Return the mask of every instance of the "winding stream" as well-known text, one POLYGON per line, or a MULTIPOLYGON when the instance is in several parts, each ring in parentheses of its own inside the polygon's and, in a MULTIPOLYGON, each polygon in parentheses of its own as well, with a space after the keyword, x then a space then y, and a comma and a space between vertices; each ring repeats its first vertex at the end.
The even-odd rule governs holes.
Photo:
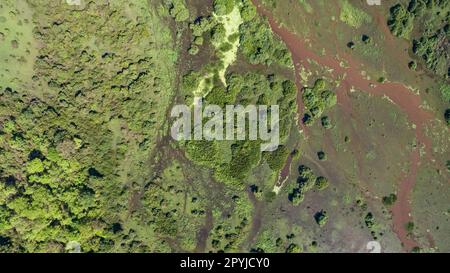
POLYGON ((392 209, 393 219, 393 228, 407 252, 418 245, 412 237, 408 236, 405 226, 407 222, 411 221, 411 214, 410 196, 416 181, 417 171, 420 165, 420 147, 424 146, 428 158, 431 158, 431 141, 425 134, 425 125, 433 119, 433 114, 421 107, 422 101, 420 96, 402 84, 390 82, 381 83, 365 78, 359 69, 361 63, 352 56, 344 52, 339 52, 339 56, 348 63, 345 67, 341 65, 341 61, 332 56, 327 55, 319 56, 312 51, 301 38, 276 22, 271 13, 264 8, 257 0, 252 0, 259 14, 267 17, 270 25, 274 33, 278 35, 284 42, 292 54, 293 61, 295 66, 296 84, 299 91, 298 100, 298 124, 301 131, 308 133, 301 120, 303 115, 304 109, 300 91, 304 88, 301 83, 300 74, 302 66, 307 68, 308 64, 307 60, 312 60, 323 66, 330 68, 334 76, 344 76, 341 86, 337 91, 338 99, 339 104, 345 109, 351 107, 351 101, 347 94, 350 87, 377 96, 386 98, 400 108, 407 116, 409 121, 415 125, 415 135, 417 143, 417 147, 413 150, 410 159, 410 164, 409 173, 402 174, 403 177, 398 186, 398 199, 392 209))

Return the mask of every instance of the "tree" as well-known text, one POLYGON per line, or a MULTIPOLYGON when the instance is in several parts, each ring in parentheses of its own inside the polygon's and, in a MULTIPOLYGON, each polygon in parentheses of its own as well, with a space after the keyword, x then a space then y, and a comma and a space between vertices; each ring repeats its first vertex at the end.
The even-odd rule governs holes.
POLYGON ((326 160, 327 158, 327 154, 326 156, 325 152, 321 151, 320 150, 317 154, 319 160, 322 161, 326 160))
POLYGON ((234 4, 234 0, 214 0, 213 7, 214 5, 214 12, 219 16, 227 15, 233 11, 235 3, 234 4))
POLYGON ((414 26, 413 25, 414 15, 409 12, 402 4, 397 4, 390 9, 390 17, 388 21, 388 25, 391 31, 394 35, 398 37, 409 38, 410 34, 412 31, 414 26))
POLYGON ((396 202, 397 198, 396 194, 393 193, 387 196, 384 196, 382 199, 383 204, 386 206, 391 206, 396 202))
POLYGON ((42 173, 44 171, 44 167, 43 163, 40 158, 36 158, 31 161, 27 163, 27 173, 30 174, 42 173))
POLYGON ((289 151, 288 150, 285 146, 281 145, 280 145, 277 150, 276 150, 272 152, 264 152, 264 157, 269 166, 272 170, 277 172, 281 170, 283 167, 289 155, 289 151))
POLYGON ((197 55, 199 51, 199 47, 196 45, 191 45, 191 46, 188 51, 190 55, 197 55))
POLYGON ((241 10, 241 15, 243 20, 245 21, 249 21, 253 19, 257 14, 257 13, 255 6, 249 1, 251 0, 244 0, 243 3, 241 10))
POLYGON ((414 226, 415 227, 414 223, 410 221, 411 222, 406 223, 405 228, 407 232, 411 234, 414 230, 414 226))
POLYGON ((417 68, 417 62, 413 61, 409 62, 408 65, 409 69, 415 71, 417 68))
POLYGON ((301 253, 302 251, 301 247, 296 244, 292 243, 287 247, 286 252, 287 253, 301 253))
POLYGON ((290 193, 288 197, 289 199, 293 204, 295 206, 299 205, 304 199, 304 195, 300 189, 298 188, 294 188, 292 192, 293 193, 290 193))
POLYGON ((326 129, 331 129, 332 127, 332 125, 329 117, 327 116, 325 116, 321 118, 321 122, 322 126, 326 129))
POLYGON ((269 65, 273 63, 277 63, 284 66, 292 66, 292 61, 290 52, 287 48, 280 40, 273 36, 273 34, 267 22, 257 16, 254 20, 247 21, 240 25, 240 31, 241 34, 240 39, 240 49, 247 60, 252 64, 262 64, 269 65))
POLYGON ((365 217, 364 220, 366 225, 369 229, 373 227, 375 224, 374 217, 372 213, 370 212, 368 212, 365 217))
POLYGON ((209 17, 200 17, 195 20, 194 23, 190 24, 190 28, 194 37, 199 37, 203 35, 205 33, 211 30, 217 23, 211 16, 207 16, 209 17))
POLYGON ((449 124, 450 126, 450 108, 448 109, 446 109, 444 116, 445 120, 448 126, 449 124))
POLYGON ((315 185, 318 190, 322 190, 326 189, 329 185, 329 182, 327 178, 321 176, 316 179, 315 185))
POLYGON ((204 41, 203 37, 201 36, 197 36, 199 37, 195 37, 193 42, 194 44, 199 46, 203 45, 204 41))
POLYGON ((326 108, 330 108, 337 104, 337 95, 333 92, 329 90, 326 90, 321 93, 321 97, 323 101, 323 103, 326 108))
POLYGON ((184 0, 171 0, 169 11, 170 15, 174 18, 176 22, 181 22, 185 21, 189 19, 189 11, 186 7, 184 0))
POLYGON ((218 24, 212 29, 211 34, 211 42, 214 44, 220 44, 225 40, 226 36, 225 29, 223 24, 218 24))
POLYGON ((328 220, 328 216, 326 211, 322 210, 316 213, 315 212, 314 218, 317 224, 321 227, 322 227, 326 224, 328 220))

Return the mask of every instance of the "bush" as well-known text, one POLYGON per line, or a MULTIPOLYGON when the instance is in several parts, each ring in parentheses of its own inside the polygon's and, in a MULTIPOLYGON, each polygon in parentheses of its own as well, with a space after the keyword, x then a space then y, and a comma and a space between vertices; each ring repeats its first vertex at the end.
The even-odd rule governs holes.
POLYGON ((300 204, 304 199, 304 195, 300 189, 296 188, 294 189, 293 189, 292 193, 290 193, 288 197, 291 202, 296 206, 300 204))
POLYGON ((408 39, 414 27, 413 23, 414 19, 414 15, 409 12, 402 4, 397 4, 390 9, 390 16, 388 21, 388 25, 394 36, 406 38, 408 39))
POLYGON ((323 177, 318 177, 316 180, 315 185, 318 190, 322 190, 326 189, 329 185, 329 182, 327 178, 323 177))
POLYGON ((208 32, 217 24, 213 18, 211 17, 200 17, 196 19, 194 23, 190 24, 190 28, 194 37, 199 37, 203 35, 204 33, 208 32))
POLYGON ((225 38, 226 34, 225 32, 226 32, 223 24, 218 24, 212 29, 211 34, 211 42, 216 45, 222 43, 222 42, 225 38))
POLYGON ((287 247, 286 252, 287 253, 301 253, 302 251, 301 247, 300 247, 296 244, 292 243, 287 247))
POLYGON ((255 7, 251 2, 250 0, 244 0, 243 3, 241 10, 241 15, 243 20, 246 21, 251 21, 257 14, 256 8, 255 7))
POLYGON ((444 116, 445 122, 448 124, 446 125, 450 125, 450 108, 446 110, 445 111, 444 116))
POLYGON ((417 63, 414 61, 412 61, 408 63, 408 65, 409 69, 415 71, 417 68, 417 63))
POLYGON ((244 23, 240 27, 240 31, 241 35, 240 40, 240 49, 244 55, 251 64, 262 64, 269 65, 273 63, 277 63, 281 65, 288 66, 292 65, 291 55, 289 51, 283 43, 274 37, 270 28, 267 23, 258 18, 244 23))
POLYGON ((190 55, 197 55, 199 51, 199 47, 196 45, 191 45, 191 46, 188 51, 190 55))
POLYGON ((306 109, 309 113, 305 114, 304 119, 304 123, 308 125, 312 124, 315 118, 320 117, 324 111, 336 105, 337 101, 337 95, 333 92, 329 90, 325 90, 326 86, 326 82, 322 79, 320 79, 315 82, 314 88, 304 88, 302 96, 303 101, 306 109))
POLYGON ((169 11, 170 15, 174 18, 176 22, 181 22, 185 21, 189 19, 189 11, 186 6, 184 2, 184 0, 171 0, 169 11))
POLYGON ((321 118, 321 122, 322 126, 326 129, 331 129, 332 127, 332 125, 329 117, 327 116, 325 116, 321 118))
POLYGON ((395 193, 394 195, 393 193, 389 195, 382 198, 382 201, 385 206, 391 206, 397 201, 397 197, 395 193))
POLYGON ((286 162, 289 155, 289 152, 285 146, 279 146, 278 149, 272 152, 266 152, 264 153, 264 157, 269 166, 272 170, 277 172, 281 170, 286 162))
POLYGON ((341 3, 341 7, 340 20, 353 27, 357 28, 361 27, 364 23, 370 23, 372 19, 371 18, 367 13, 360 9, 354 6, 347 0, 342 0, 341 3))
POLYGON ((317 154, 319 160, 322 161, 326 160, 327 158, 326 154, 324 153, 326 152, 321 151, 320 150, 317 154))
POLYGON ((328 220, 328 216, 326 211, 322 210, 316 213, 315 212, 314 218, 317 224, 321 227, 322 227, 326 224, 328 220))
POLYGON ((234 8, 235 2, 234 4, 234 0, 214 0, 213 7, 214 5, 214 13, 215 11, 216 15, 221 16, 226 15, 232 12, 234 8))
POLYGON ((375 222, 373 214, 370 212, 368 212, 365 217, 364 220, 366 225, 369 229, 373 227, 375 224, 375 222))
POLYGON ((406 222, 405 229, 408 233, 412 233, 414 230, 415 225, 414 224, 413 222, 408 222, 407 224, 406 222))

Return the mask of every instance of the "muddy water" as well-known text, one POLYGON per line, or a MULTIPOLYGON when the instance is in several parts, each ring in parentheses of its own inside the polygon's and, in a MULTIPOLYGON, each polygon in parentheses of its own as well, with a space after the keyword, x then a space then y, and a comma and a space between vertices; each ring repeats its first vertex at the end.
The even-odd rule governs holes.
MULTIPOLYGON (((299 75, 301 66, 308 68, 308 64, 307 60, 314 60, 320 65, 332 69, 334 77, 345 76, 341 87, 337 92, 339 105, 346 110, 351 107, 351 101, 348 96, 349 88, 353 87, 358 90, 377 96, 385 97, 398 106, 407 116, 409 121, 415 125, 415 135, 418 147, 424 146, 427 153, 427 157, 431 157, 431 141, 426 137, 424 129, 426 124, 433 118, 433 114, 421 108, 422 101, 420 96, 415 93, 402 84, 389 82, 379 83, 364 77, 361 73, 362 64, 352 56, 344 52, 339 52, 339 56, 345 61, 345 66, 341 66, 341 61, 332 56, 325 55, 321 57, 315 53, 306 45, 302 39, 275 21, 271 13, 263 8, 257 0, 252 0, 257 8, 259 14, 266 16, 274 33, 276 33, 285 43, 291 52, 295 67, 297 87, 299 91, 298 102, 299 126, 306 132, 301 120, 303 115, 304 107, 301 101, 301 94, 302 86, 299 75)), ((418 245, 415 241, 409 237, 405 230, 406 223, 411 220, 411 216, 410 195, 416 180, 417 170, 420 164, 420 155, 417 147, 412 153, 409 172, 405 174, 398 188, 398 200, 392 210, 394 230, 403 244, 406 251, 418 245)))

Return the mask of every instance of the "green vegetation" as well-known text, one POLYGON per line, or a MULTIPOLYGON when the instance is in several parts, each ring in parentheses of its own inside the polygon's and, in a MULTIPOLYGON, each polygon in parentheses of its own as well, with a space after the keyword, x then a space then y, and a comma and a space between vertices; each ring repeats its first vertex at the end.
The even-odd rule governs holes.
POLYGON ((440 89, 440 92, 444 101, 448 103, 450 103, 450 84, 443 84, 440 89))
POLYGON ((314 218, 317 224, 321 227, 323 227, 327 222, 329 217, 326 211, 322 210, 314 214, 314 218))
MULTIPOLYGON (((364 222, 367 228, 369 229, 372 236, 374 240, 377 240, 378 239, 378 235, 382 235, 383 234, 379 232, 379 225, 375 220, 375 218, 372 212, 368 212, 365 216, 364 218, 364 222)), ((362 204, 361 205, 364 210, 368 209, 367 208, 367 204, 365 203, 364 203, 362 204)))
MULTIPOLYGON (((411 39, 411 34, 415 34, 412 40, 412 50, 423 63, 426 68, 441 77, 448 78, 449 76, 450 58, 448 50, 449 36, 450 27, 448 23, 450 19, 450 4, 448 1, 434 0, 410 0, 406 6, 400 3, 393 6, 390 10, 390 16, 388 21, 388 25, 391 31, 395 36, 407 39, 411 39)), ((411 69, 415 69, 414 65, 410 66, 411 69)))
POLYGON ((406 223, 405 228, 406 231, 410 234, 414 231, 414 227, 415 227, 414 223, 410 221, 411 222, 406 223))
POLYGON ((233 0, 214 0, 213 4, 214 8, 214 12, 219 16, 222 16, 230 14, 234 8, 235 4, 235 1, 233 0))
MULTIPOLYGON (((186 150, 190 159, 199 164, 213 169, 217 179, 231 185, 239 187, 243 186, 242 182, 249 173, 251 169, 260 163, 263 156, 271 168, 276 172, 280 170, 289 153, 287 149, 282 145, 274 152, 261 154, 260 149, 260 141, 247 141, 223 141, 217 142, 199 141, 190 141, 186 143, 186 150)), ((253 104, 262 101, 269 105, 276 104, 280 105, 280 114, 283 118, 280 122, 280 136, 282 140, 288 135, 295 110, 295 85, 291 82, 282 78, 272 75, 265 76, 257 73, 249 73, 242 75, 233 73, 227 76, 227 80, 228 86, 224 89, 218 86, 213 88, 206 98, 207 103, 219 105, 240 104, 244 105, 253 104)), ((186 83, 191 84, 191 77, 187 75, 186 83)))
MULTIPOLYGON (((27 57, 27 64, 32 65, 34 70, 26 70, 26 74, 31 73, 27 89, 9 80, 3 81, 0 91, 0 215, 0 234, 7 242, 1 250, 23 252, 64 252, 67 244, 73 241, 80 243, 82 252, 138 251, 138 244, 141 250, 156 251, 166 248, 165 241, 146 241, 125 224, 128 199, 133 193, 132 185, 142 185, 150 173, 147 162, 156 142, 171 94, 176 53, 172 50, 174 41, 159 17, 146 1, 136 1, 132 4, 117 2, 113 4, 92 2, 81 11, 60 1, 17 1, 20 13, 29 19, 21 21, 24 28, 34 26, 33 34, 21 30, 30 42, 24 38, 17 41, 18 51, 32 46, 31 39, 40 44, 36 60, 27 57), (128 244, 127 235, 133 241, 138 243, 128 244)), ((28 76, 18 74, 24 82, 28 76)), ((1 8, 10 7, 10 1, 1 8)))
POLYGON ((255 196, 258 200, 261 200, 263 196, 263 192, 261 188, 256 185, 251 185, 250 188, 251 191, 255 196))
POLYGON ((271 30, 266 21, 260 18, 254 18, 254 20, 247 21, 241 25, 240 30, 241 35, 240 42, 241 46, 240 47, 244 55, 251 64, 262 64, 269 65, 276 63, 285 66, 293 66, 290 53, 284 44, 282 43, 273 35, 271 30))
POLYGON ((325 116, 321 118, 321 124, 325 129, 329 129, 333 128, 333 125, 332 125, 329 117, 327 116, 325 116))
MULTIPOLYGON (((432 82, 429 73, 419 72, 401 76, 390 61, 384 62, 378 52, 393 44, 382 28, 369 24, 372 20, 363 3, 341 0, 330 5, 341 9, 331 10, 327 1, 290 1, 260 0, 284 29, 304 40, 295 68, 291 59, 291 53, 250 0, 187 1, 183 0, 83 1, 82 5, 68 5, 66 1, 25 0, 21 1, 3 0, 0 6, 0 56, 3 66, 0 70, 0 252, 241 252, 245 251, 291 253, 333 251, 344 235, 353 234, 357 242, 367 239, 367 228, 374 238, 386 234, 386 242, 395 236, 388 210, 398 201, 394 192, 399 173, 394 167, 406 168, 415 136, 407 115, 378 96, 362 94, 372 88, 375 93, 384 81, 393 87, 404 83, 424 96, 423 110, 441 109, 440 119, 450 125, 450 89, 445 78, 432 82), (203 105, 278 105, 280 110, 280 141, 277 151, 261 152, 262 140, 216 141, 175 141, 170 136, 172 121, 169 116, 173 105, 192 106, 194 97, 203 97, 203 105), (334 89, 344 86, 351 109, 330 109, 338 103, 334 89), (294 79, 307 86, 301 92, 305 107, 305 117, 297 117, 298 91, 294 79), (441 93, 446 103, 436 101, 430 90, 441 93), (347 51, 332 45, 349 42, 347 51), (302 131, 301 118, 308 125, 319 123, 302 131), (353 223, 348 231, 345 223, 353 223)), ((437 244, 432 251, 445 251, 446 216, 444 179, 449 174, 441 169, 443 163, 450 172, 450 159, 446 154, 448 128, 436 129, 437 120, 422 128, 434 147, 429 147, 433 160, 420 165, 411 201, 424 203, 411 207, 417 229, 412 222, 402 226, 424 247, 414 251, 429 251, 425 229, 437 244), (430 168, 421 177, 422 168, 430 168), (429 227, 420 226, 426 220, 429 227)), ((442 72, 448 69, 448 10, 445 1, 400 1, 409 5, 391 14, 392 31, 411 38, 412 70, 428 69, 442 72)), ((388 10, 381 7, 369 10, 378 21, 388 10)), ((400 250, 399 240, 390 240, 389 250, 400 250)), ((350 241, 337 248, 343 251, 356 248, 350 241)), ((212 118, 205 116, 203 124, 212 118)))
POLYGON ((247 22, 252 20, 256 17, 257 13, 255 6, 252 4, 250 0, 244 0, 243 2, 242 0, 241 13, 242 19, 247 22))
POLYGON ((183 184, 178 183, 183 176, 183 168, 178 162, 174 162, 162 171, 162 177, 156 178, 147 184, 145 193, 142 195, 141 200, 142 210, 138 213, 133 211, 133 215, 145 218, 145 224, 139 221, 133 224, 141 228, 146 228, 141 232, 150 232, 156 235, 168 238, 182 238, 182 249, 189 251, 193 251, 196 246, 196 231, 202 226, 206 212, 203 200, 200 196, 187 190, 183 184))
POLYGON ((166 4, 168 7, 170 15, 173 17, 176 22, 183 22, 188 20, 189 18, 189 11, 186 6, 185 1, 186 0, 166 0, 166 4))
POLYGON ((412 61, 408 63, 409 70, 410 69, 414 71, 417 69, 417 63, 416 61, 412 61))
MULTIPOLYGON (((334 106, 337 102, 337 95, 333 92, 326 89, 326 84, 324 80, 320 79, 315 82, 314 87, 310 88, 304 88, 302 96, 305 107, 308 112, 303 116, 303 122, 308 125, 312 125, 315 119, 320 118, 325 111, 330 108, 334 106)), ((322 123, 325 128, 330 128, 331 126, 328 120, 328 116, 322 119, 322 123)))
POLYGON ((310 0, 298 0, 299 4, 304 8, 307 13, 313 13, 313 9, 310 3, 308 1, 310 0))
POLYGON ((293 244, 290 244, 287 248, 285 252, 288 253, 300 253, 302 252, 302 248, 296 244, 292 243, 293 244))
MULTIPOLYGON (((388 24, 392 33, 396 36, 410 39, 413 32, 415 34, 412 40, 412 50, 424 67, 435 74, 447 80, 450 76, 450 54, 448 49, 449 45, 450 29, 449 21, 450 21, 450 1, 428 0, 410 0, 406 7, 402 4, 397 4, 390 9, 390 16, 388 24)), ((442 97, 445 101, 450 103, 450 89, 447 84, 443 84, 441 88, 442 97)), ((411 61, 408 65, 411 70, 416 70, 418 66, 417 61, 411 61)), ((447 111, 444 116, 448 125, 447 111)))
POLYGON ((340 16, 340 20, 352 27, 357 28, 361 27, 362 25, 366 23, 370 23, 373 19, 367 13, 351 4, 348 0, 340 0, 341 10, 340 16))
POLYGON ((409 38, 414 26, 413 21, 414 18, 402 4, 398 4, 390 8, 390 17, 388 21, 388 25, 391 31, 395 36, 404 38, 409 39, 409 38))
POLYGON ((285 146, 280 146, 276 151, 272 152, 265 152, 264 151, 263 156, 271 169, 276 172, 280 171, 284 165, 289 155, 289 152, 285 146))
POLYGON ((303 202, 306 193, 314 188, 320 191, 325 189, 329 186, 329 182, 327 178, 321 176, 317 177, 311 169, 305 165, 301 165, 298 169, 299 173, 299 177, 298 177, 296 185, 292 189, 288 195, 288 199, 292 202, 292 204, 296 206, 303 202))
POLYGON ((319 191, 320 189, 320 191, 325 189, 328 188, 329 184, 329 182, 327 178, 320 176, 321 177, 317 177, 315 184, 315 186, 319 191))
POLYGON ((392 206, 397 200, 397 195, 392 193, 392 194, 389 195, 382 198, 382 201, 385 206, 392 206))
POLYGON ((327 156, 325 152, 321 151, 320 150, 317 154, 319 160, 321 161, 325 161, 327 158, 327 156))
POLYGON ((230 208, 233 210, 233 214, 224 218, 219 215, 215 216, 214 226, 210 232, 208 240, 211 248, 214 252, 236 252, 245 239, 245 235, 251 227, 250 221, 252 220, 251 215, 251 206, 250 202, 247 198, 233 194, 230 198, 227 194, 226 198, 232 199, 227 202, 230 204, 230 208))
MULTIPOLYGON (((246 56, 250 56, 253 49, 248 47, 246 43, 253 47, 256 39, 260 40, 259 44, 264 47, 264 58, 280 61, 279 51, 284 51, 285 58, 290 60, 290 56, 284 45, 273 36, 267 23, 261 19, 254 20, 256 10, 249 0, 235 2, 229 1, 214 1, 215 15, 208 17, 201 17, 195 20, 190 26, 193 36, 193 43, 200 38, 204 38, 204 33, 209 33, 210 41, 217 50, 216 54, 222 60, 216 63, 209 64, 197 71, 191 71, 183 77, 182 86, 186 101, 189 103, 194 95, 203 95, 208 103, 222 106, 236 104, 276 104, 280 105, 280 114, 283 118, 280 122, 280 128, 281 140, 285 139, 289 132, 295 108, 296 87, 294 83, 274 75, 265 76, 257 73, 248 73, 243 75, 236 73, 226 74, 226 70, 236 57, 235 47, 240 46, 246 56), (257 32, 257 36, 253 35, 252 30, 257 32)), ((200 165, 213 169, 216 179, 234 187, 243 187, 243 181, 248 175, 251 169, 259 164, 263 158, 276 173, 280 170, 288 155, 287 149, 282 145, 275 152, 260 154, 260 141, 228 141, 224 142, 190 141, 184 145, 189 159, 200 165)), ((264 60, 265 65, 270 63, 264 60)))
POLYGON ((32 19, 33 13, 25 1, 4 0, 1 4, 0 9, 0 59, 2 63, 2 68, 0 72, 0 90, 9 87, 15 89, 24 88, 30 83, 33 76, 33 69, 34 59, 37 54, 37 42, 33 35, 33 29, 35 26, 32 19))

